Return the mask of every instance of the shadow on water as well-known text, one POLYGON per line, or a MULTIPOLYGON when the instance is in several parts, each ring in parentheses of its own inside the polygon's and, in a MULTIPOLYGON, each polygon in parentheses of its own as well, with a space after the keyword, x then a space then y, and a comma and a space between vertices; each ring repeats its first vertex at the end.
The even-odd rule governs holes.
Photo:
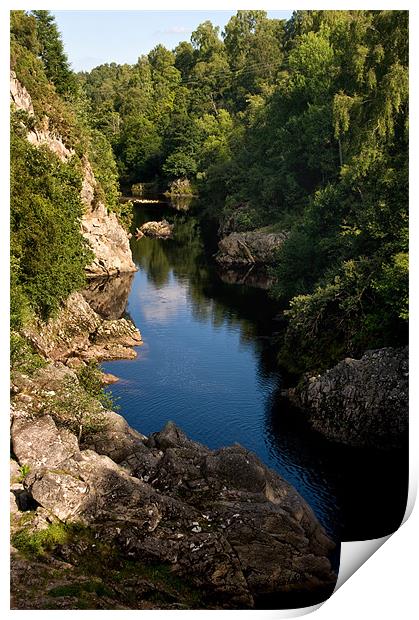
POLYGON ((167 204, 154 204, 137 207, 134 226, 139 226, 148 220, 165 218, 175 223, 174 238, 165 241, 144 237, 140 240, 132 239, 133 257, 140 271, 117 284, 98 284, 91 294, 103 316, 118 314, 128 298, 128 312, 143 334, 144 344, 136 360, 104 363, 104 369, 122 378, 111 389, 120 400, 122 412, 132 426, 146 434, 159 430, 169 418, 174 421, 193 438, 214 448, 237 442, 256 452, 263 462, 285 477, 309 503, 325 528, 335 541, 377 538, 395 531, 403 518, 407 491, 407 450, 387 452, 367 451, 335 445, 309 429, 299 413, 291 409, 281 396, 284 377, 277 365, 275 341, 280 337, 276 316, 278 309, 264 289, 234 284, 237 280, 234 274, 218 274, 210 258, 215 248, 205 241, 205 231, 193 214, 168 209, 167 204))

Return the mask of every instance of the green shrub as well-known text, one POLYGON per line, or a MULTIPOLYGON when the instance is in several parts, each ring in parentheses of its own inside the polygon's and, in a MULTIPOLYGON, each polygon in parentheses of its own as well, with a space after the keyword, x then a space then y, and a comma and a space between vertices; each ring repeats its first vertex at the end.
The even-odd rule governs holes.
POLYGON ((34 148, 16 131, 13 123, 11 141, 11 242, 12 264, 12 317, 16 325, 24 321, 17 308, 19 300, 27 300, 25 305, 29 306, 45 320, 58 310, 60 303, 74 290, 85 285, 85 266, 91 258, 92 254, 80 232, 80 220, 83 210, 80 197, 81 183, 80 167, 74 158, 67 163, 60 162, 56 156, 46 148, 34 148))
POLYGON ((10 344, 11 366, 13 370, 17 370, 26 374, 31 374, 39 368, 43 368, 46 364, 45 360, 38 354, 33 349, 32 345, 19 334, 13 331, 12 330, 10 337, 10 344))
POLYGON ((114 399, 111 393, 107 392, 103 389, 102 374, 100 367, 96 361, 92 360, 78 370, 77 374, 80 384, 86 391, 90 395, 99 400, 103 408, 109 410, 116 410, 119 408, 114 399))
POLYGON ((50 415, 58 425, 67 428, 77 436, 79 442, 84 441, 92 434, 102 431, 106 428, 107 422, 104 409, 100 399, 97 395, 93 395, 87 391, 79 382, 76 378, 68 377, 63 383, 60 389, 56 391, 55 395, 48 399, 44 406, 43 412, 50 415))
POLYGON ((19 469, 19 473, 18 482, 23 482, 23 481, 30 472, 30 466, 27 464, 22 464, 19 469))

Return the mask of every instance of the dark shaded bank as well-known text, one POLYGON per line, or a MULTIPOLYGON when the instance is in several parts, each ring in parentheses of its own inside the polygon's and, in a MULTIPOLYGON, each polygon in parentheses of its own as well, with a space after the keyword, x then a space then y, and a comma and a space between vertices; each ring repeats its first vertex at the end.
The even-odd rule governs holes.
POLYGON ((304 418, 281 397, 281 391, 296 380, 277 364, 278 343, 282 336, 282 324, 278 317, 278 308, 265 291, 251 286, 232 284, 214 264, 212 258, 216 248, 215 226, 199 220, 193 210, 186 214, 177 213, 163 203, 136 207, 136 226, 146 221, 165 218, 174 223, 174 238, 170 240, 145 239, 131 241, 134 259, 140 271, 134 276, 126 310, 141 329, 145 344, 135 361, 110 362, 104 368, 122 379, 111 390, 119 398, 123 413, 131 425, 147 435, 164 424, 168 418, 172 419, 193 438, 214 448, 236 442, 257 453, 262 461, 285 477, 309 503, 328 533, 336 541, 369 539, 383 536, 397 530, 404 513, 407 490, 407 452, 403 449, 386 451, 346 448, 327 440, 309 428, 304 418))
POLYGON ((373 448, 358 448, 329 441, 311 429, 304 414, 277 392, 269 409, 266 422, 272 436, 277 438, 286 437, 287 450, 291 458, 299 462, 304 469, 316 468, 319 477, 323 476, 330 481, 337 508, 341 517, 341 541, 366 540, 386 536, 397 530, 403 519, 408 495, 409 465, 408 442, 396 449, 380 450, 373 448))

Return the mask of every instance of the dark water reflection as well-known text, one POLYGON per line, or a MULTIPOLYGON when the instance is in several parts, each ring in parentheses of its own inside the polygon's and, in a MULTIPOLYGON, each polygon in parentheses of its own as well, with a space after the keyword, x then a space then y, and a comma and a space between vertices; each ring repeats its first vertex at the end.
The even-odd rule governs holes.
MULTIPOLYGON (((135 227, 147 220, 166 218, 175 222, 175 238, 170 240, 132 239, 133 256, 139 270, 133 278, 128 300, 127 311, 141 331, 144 341, 136 360, 104 363, 104 368, 122 379, 111 388, 114 395, 120 398, 121 411, 131 425, 146 434, 159 430, 169 419, 175 421, 189 436, 214 448, 238 442, 257 453, 263 462, 283 475, 309 503, 328 532, 337 541, 380 537, 395 530, 403 517, 406 488, 406 460, 400 452, 383 454, 336 447, 309 430, 296 412, 291 411, 279 395, 284 382, 276 363, 277 347, 272 336, 278 331, 277 309, 264 290, 230 283, 236 278, 229 276, 222 281, 209 258, 196 218, 189 214, 171 212, 156 204, 137 207, 135 227)), ((96 304, 105 308, 112 298, 105 286, 103 301, 96 304)), ((128 296, 127 281, 116 288, 128 296)))
POLYGON ((84 290, 83 295, 92 308, 105 319, 117 319, 123 316, 127 305, 129 295, 134 277, 133 273, 122 274, 118 277, 101 277, 92 279, 84 290))

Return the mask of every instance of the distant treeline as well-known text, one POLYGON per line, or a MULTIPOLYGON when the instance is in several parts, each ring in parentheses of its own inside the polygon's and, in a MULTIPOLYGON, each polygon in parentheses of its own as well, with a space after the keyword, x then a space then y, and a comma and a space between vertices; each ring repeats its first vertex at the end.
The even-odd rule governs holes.
POLYGON ((153 181, 162 188, 179 179, 188 179, 206 204, 207 215, 220 222, 234 212, 236 230, 245 231, 267 226, 289 232, 273 270, 278 282, 273 293, 287 311, 288 327, 282 357, 291 352, 301 367, 314 366, 320 350, 332 360, 370 347, 401 343, 407 339, 408 207, 408 11, 296 11, 289 21, 268 19, 265 11, 237 11, 221 34, 208 20, 196 28, 189 42, 181 42, 172 52, 160 44, 133 65, 106 64, 76 76, 69 69, 55 22, 47 11, 33 11, 31 15, 16 11, 12 28, 12 63, 36 100, 40 114, 48 114, 68 139, 88 150, 109 206, 116 208, 117 183, 153 181), (56 105, 32 82, 33 66, 54 91, 56 105))

